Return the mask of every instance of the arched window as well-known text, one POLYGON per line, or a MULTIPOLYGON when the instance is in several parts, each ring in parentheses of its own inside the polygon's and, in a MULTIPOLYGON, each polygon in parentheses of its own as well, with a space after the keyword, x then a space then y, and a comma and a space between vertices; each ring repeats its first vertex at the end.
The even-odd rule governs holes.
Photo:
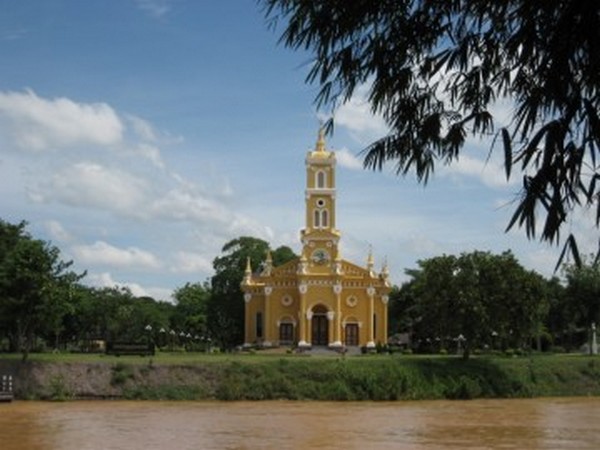
POLYGON ((316 187, 321 189, 326 188, 326 173, 323 171, 318 171, 316 174, 316 187))
POLYGON ((324 227, 328 227, 328 211, 326 210, 322 210, 321 213, 321 226, 324 227))
POLYGON ((329 221, 328 210, 326 209, 320 210, 316 209, 318 210, 314 210, 313 217, 313 227, 316 228, 325 228, 329 226, 329 221))

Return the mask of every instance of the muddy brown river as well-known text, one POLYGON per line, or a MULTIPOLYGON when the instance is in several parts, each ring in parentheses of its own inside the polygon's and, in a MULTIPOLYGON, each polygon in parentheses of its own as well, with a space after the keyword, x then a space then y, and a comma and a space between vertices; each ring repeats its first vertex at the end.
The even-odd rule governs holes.
POLYGON ((170 402, 78 401, 62 403, 34 402, 16 402, 0 405, 0 450, 45 450, 122 449, 133 450, 172 449, 176 450, 199 449, 579 449, 600 449, 600 398, 554 398, 546 399, 506 400, 330 403, 326 402, 170 402))

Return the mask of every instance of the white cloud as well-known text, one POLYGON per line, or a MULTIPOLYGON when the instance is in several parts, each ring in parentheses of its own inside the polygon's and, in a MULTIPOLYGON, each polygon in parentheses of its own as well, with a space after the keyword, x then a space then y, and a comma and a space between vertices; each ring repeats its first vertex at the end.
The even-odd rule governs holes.
POLYGON ((340 166, 353 170, 359 170, 363 169, 363 165, 361 160, 357 156, 350 152, 347 148, 343 148, 343 149, 336 151, 336 159, 340 166))
POLYGON ((78 262, 84 265, 89 264, 95 264, 116 267, 125 267, 135 269, 155 269, 160 267, 161 265, 157 258, 151 253, 134 247, 130 247, 123 249, 115 247, 103 241, 96 241, 95 244, 74 246, 72 250, 78 262))
POLYGON ((144 287, 137 283, 128 283, 118 282, 114 280, 111 274, 107 272, 102 273, 94 274, 89 274, 85 279, 88 285, 100 288, 126 288, 130 290, 133 296, 138 297, 151 297, 157 300, 172 301, 172 290, 156 287, 144 287))
POLYGON ((484 184, 489 187, 496 188, 506 187, 514 184, 518 182, 514 176, 509 183, 506 178, 504 167, 498 164, 495 160, 491 159, 487 161, 472 157, 464 151, 457 160, 448 166, 443 166, 439 173, 443 173, 457 175, 465 175, 470 177, 479 179, 484 184))
POLYGON ((178 251, 174 257, 174 266, 171 270, 176 273, 211 273, 213 269, 211 260, 202 254, 183 251, 178 251))
POLYGON ((127 121, 130 123, 132 131, 140 138, 145 141, 153 143, 158 142, 158 138, 156 132, 152 126, 149 122, 139 117, 132 115, 127 114, 126 117, 127 121))
POLYGON ((152 145, 144 143, 140 143, 132 152, 138 154, 148 160, 156 167, 160 169, 166 168, 165 166, 158 148, 152 145))
POLYGON ((0 130, 11 136, 18 147, 24 150, 37 151, 82 145, 114 145, 122 141, 123 134, 123 124, 113 109, 105 103, 84 104, 75 102, 66 98, 45 99, 38 96, 31 90, 23 92, 0 92, 0 130))
POLYGON ((193 192, 190 190, 184 190, 179 187, 175 187, 167 192, 161 197, 155 199, 151 205, 152 215, 156 217, 164 218, 174 220, 189 220, 202 222, 207 220, 213 222, 225 223, 229 222, 229 214, 225 207, 217 201, 201 195, 197 192, 193 192))
POLYGON ((113 211, 128 217, 140 217, 143 213, 143 208, 149 187, 149 182, 118 168, 108 168, 96 163, 82 162, 64 168, 51 176, 49 180, 41 182, 39 186, 31 189, 30 198, 35 201, 42 202, 56 202, 72 206, 113 211))
POLYGON ((170 1, 166 0, 134 0, 136 4, 140 9, 154 17, 159 18, 165 15, 169 12, 171 8, 170 1))
POLYGON ((60 242, 67 242, 72 240, 72 235, 63 227, 61 223, 55 220, 50 220, 45 223, 46 229, 51 238, 60 242))
POLYGON ((364 84, 356 89, 353 97, 338 107, 334 113, 335 124, 344 127, 348 129, 353 137, 360 142, 369 142, 375 138, 383 137, 390 130, 382 116, 373 114, 371 110, 371 105, 368 99, 370 84, 364 84))

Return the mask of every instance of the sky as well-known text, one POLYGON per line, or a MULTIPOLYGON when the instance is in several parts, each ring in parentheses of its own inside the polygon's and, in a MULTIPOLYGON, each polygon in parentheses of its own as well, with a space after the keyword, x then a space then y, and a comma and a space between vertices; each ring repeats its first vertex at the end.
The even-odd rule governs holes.
MULTIPOLYGON (((192 0, 0 0, 0 177, 1 219, 13 223, 27 220, 29 233, 58 247, 64 260, 74 260, 74 270, 88 272, 82 282, 97 287, 127 286, 136 295, 170 301, 173 290, 188 283, 203 282, 212 275, 212 262, 227 242, 243 235, 267 240, 273 248, 284 244, 300 252, 299 231, 304 225, 305 153, 315 146, 320 121, 332 114, 331 109, 318 110, 313 102, 319 87, 305 84, 311 55, 287 49, 277 43, 281 30, 271 30, 255 0, 196 1, 192 0)), ((560 248, 527 239, 523 229, 505 233, 519 188, 519 179, 506 183, 498 151, 489 156, 490 142, 471 140, 457 164, 439 167, 425 187, 412 174, 398 178, 391 167, 375 173, 363 169, 359 152, 371 141, 386 134, 385 121, 370 114, 364 85, 349 102, 334 108, 335 128, 326 145, 337 152, 337 226, 342 233, 341 247, 344 258, 364 266, 370 247, 378 268, 387 260, 392 281, 399 285, 408 279, 404 270, 416 267, 417 261, 440 255, 482 250, 498 253, 511 249, 524 267, 551 277, 560 248)), ((510 117, 510 105, 500 104, 495 108, 500 119, 510 117)), ((580 242, 584 254, 587 242, 580 242)))

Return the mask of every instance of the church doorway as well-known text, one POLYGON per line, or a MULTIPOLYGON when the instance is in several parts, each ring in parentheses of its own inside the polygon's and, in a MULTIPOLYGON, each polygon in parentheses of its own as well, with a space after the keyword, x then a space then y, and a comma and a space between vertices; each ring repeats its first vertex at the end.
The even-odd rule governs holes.
POLYGON ((287 345, 292 344, 295 339, 294 334, 294 324, 292 323, 285 322, 280 324, 279 335, 279 345, 287 345))
POLYGON ((359 327, 357 323, 350 323, 345 325, 345 346, 358 346, 359 342, 359 327))
POLYGON ((320 305, 313 308, 312 325, 312 332, 311 341, 312 345, 319 346, 323 346, 328 345, 328 328, 327 309, 320 305))

